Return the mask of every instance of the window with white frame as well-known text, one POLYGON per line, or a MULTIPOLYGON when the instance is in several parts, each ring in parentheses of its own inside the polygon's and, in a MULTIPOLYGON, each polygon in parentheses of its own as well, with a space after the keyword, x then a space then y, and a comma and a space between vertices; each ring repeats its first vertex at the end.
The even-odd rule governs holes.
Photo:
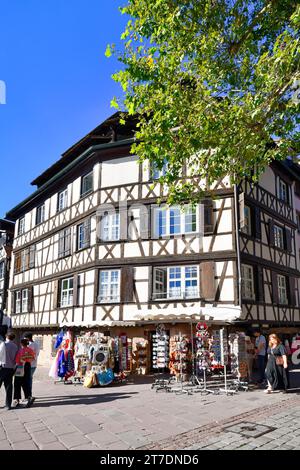
POLYGON ((241 267, 242 283, 242 296, 245 300, 246 299, 254 300, 255 298, 254 279, 253 266, 247 265, 242 265, 241 267))
POLYGON ((118 213, 105 213, 102 218, 101 223, 101 240, 104 241, 116 241, 120 239, 120 214, 118 213))
POLYGON ((248 235, 250 235, 252 234, 251 217, 251 209, 249 206, 245 205, 244 208, 244 225, 241 230, 248 235))
POLYGON ((29 291, 28 289, 24 289, 22 290, 16 291, 16 292, 12 294, 15 295, 15 313, 26 313, 28 312, 29 302, 29 291))
POLYGON ((199 297, 199 271, 198 266, 172 266, 168 267, 159 267, 154 268, 154 287, 153 298, 156 300, 162 299, 183 298, 194 298, 199 297))
POLYGON ((1 262, 0 263, 0 280, 3 280, 5 276, 5 262, 3 261, 1 262))
POLYGON ((73 277, 69 277, 71 278, 61 279, 60 292, 60 307, 68 307, 73 305, 73 277))
POLYGON ((120 302, 120 270, 101 270, 99 273, 99 289, 98 302, 102 303, 111 302, 120 302))
POLYGON ((278 248, 284 249, 284 231, 282 227, 275 225, 274 226, 274 245, 278 248))
POLYGON ((278 299, 280 304, 286 304, 288 303, 287 290, 287 284, 286 277, 282 275, 277 275, 278 291, 278 299))
POLYGON ((62 191, 58 193, 57 211, 59 212, 65 209, 68 205, 68 190, 67 188, 62 191))
POLYGON ((286 183, 281 179, 279 179, 278 190, 279 188, 278 195, 278 196, 280 200, 285 202, 288 203, 288 187, 287 183, 286 183))
POLYGON ((65 257, 71 255, 71 228, 69 227, 59 232, 58 247, 58 257, 60 258, 65 257))
POLYGON ((25 233, 25 217, 23 217, 19 219, 18 230, 18 235, 21 235, 25 233))
POLYGON ((168 206, 161 207, 154 207, 154 232, 155 236, 159 237, 163 237, 173 235, 193 233, 197 231, 198 220, 196 207, 186 206, 182 210, 180 207, 174 206, 168 207, 168 206))
POLYGON ((45 204, 41 204, 43 205, 38 206, 36 210, 36 225, 38 225, 44 222, 45 218, 45 204))
POLYGON ((166 159, 164 159, 163 164, 161 168, 158 168, 158 166, 156 162, 151 162, 150 167, 150 179, 157 180, 162 176, 163 176, 166 174, 168 166, 168 163, 166 159))
POLYGON ((83 196, 93 191, 93 171, 91 171, 91 172, 83 176, 81 182, 81 196, 83 196))
POLYGON ((77 226, 77 250, 85 249, 86 248, 90 246, 90 233, 91 229, 90 218, 77 226))

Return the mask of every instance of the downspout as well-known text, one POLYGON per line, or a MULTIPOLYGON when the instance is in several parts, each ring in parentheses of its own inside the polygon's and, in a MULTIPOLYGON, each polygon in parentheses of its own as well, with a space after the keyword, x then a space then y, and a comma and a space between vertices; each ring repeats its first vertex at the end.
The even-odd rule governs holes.
POLYGON ((242 280, 241 275, 241 267, 240 250, 239 229, 238 208, 238 195, 237 186, 238 185, 234 184, 234 197, 235 219, 235 233, 236 239, 237 261, 237 267, 238 279, 237 283, 238 293, 238 302, 241 309, 242 307, 241 283, 242 280))

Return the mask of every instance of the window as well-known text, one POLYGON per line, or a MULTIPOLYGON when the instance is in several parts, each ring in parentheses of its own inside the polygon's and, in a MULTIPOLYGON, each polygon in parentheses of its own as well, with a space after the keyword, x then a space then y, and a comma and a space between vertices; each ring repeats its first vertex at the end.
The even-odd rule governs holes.
POLYGON ((252 233, 251 220, 251 211, 250 207, 245 205, 244 208, 244 225, 241 230, 248 235, 251 235, 252 233))
POLYGON ((254 280, 253 271, 253 267, 248 265, 242 265, 241 267, 242 283, 242 297, 245 299, 255 300, 254 280))
POLYGON ((68 203, 68 191, 69 190, 65 189, 64 190, 58 193, 58 197, 57 210, 59 212, 63 210, 67 207, 68 203))
POLYGON ((36 245, 33 245, 28 248, 17 253, 16 252, 15 259, 15 274, 17 274, 23 272, 27 270, 35 267, 35 265, 36 245))
POLYGON ((278 196, 280 200, 286 202, 284 203, 288 203, 288 187, 287 183, 286 183, 281 179, 279 179, 279 189, 278 196))
POLYGON ((158 268, 154 268, 154 289, 153 298, 156 300, 162 299, 183 298, 192 298, 199 297, 199 285, 198 266, 179 266, 173 267, 158 268))
POLYGON ((196 207, 186 206, 184 210, 176 206, 171 207, 154 207, 154 224, 155 236, 161 237, 179 234, 184 234, 196 232, 197 228, 197 218, 196 207))
POLYGON ((286 304, 288 303, 287 294, 287 288, 286 277, 281 275, 277 275, 278 291, 278 299, 280 304, 286 304))
POLYGON ((68 307, 73 305, 73 277, 69 278, 68 278, 61 280, 60 301, 60 307, 68 307))
POLYGON ((80 250, 86 248, 90 246, 90 219, 89 219, 84 222, 78 225, 77 228, 77 250, 80 250))
POLYGON ((118 213, 105 213, 102 219, 101 224, 101 239, 104 241, 116 241, 120 239, 120 214, 118 213))
POLYGON ((283 228, 276 225, 274 225, 274 245, 278 248, 284 249, 285 248, 284 239, 284 232, 283 228))
POLYGON ((38 225, 45 221, 45 204, 40 205, 42 206, 37 207, 36 212, 36 225, 38 225))
POLYGON ((93 191, 93 171, 82 177, 81 184, 81 196, 83 196, 93 191))
POLYGON ((59 232, 58 251, 58 257, 60 258, 71 255, 71 228, 67 228, 59 232))
POLYGON ((15 313, 26 313, 28 312, 29 300, 29 291, 28 289, 25 289, 17 291, 12 295, 15 295, 15 313))
POLYGON ((4 261, 0 263, 0 280, 3 280, 4 279, 5 271, 5 265, 4 261))
POLYGON ((18 230, 18 235, 21 235, 25 233, 25 217, 23 217, 19 219, 18 230))
POLYGON ((15 303, 16 307, 15 309, 16 313, 21 313, 21 303, 22 293, 21 291, 17 291, 15 294, 16 298, 15 296, 15 303))
POLYGON ((101 270, 99 274, 100 278, 99 279, 99 291, 98 302, 120 302, 120 270, 101 270))
POLYGON ((168 163, 166 159, 164 159, 162 168, 160 170, 158 167, 156 163, 157 162, 151 162, 150 167, 150 179, 156 180, 165 175, 167 171, 168 163))

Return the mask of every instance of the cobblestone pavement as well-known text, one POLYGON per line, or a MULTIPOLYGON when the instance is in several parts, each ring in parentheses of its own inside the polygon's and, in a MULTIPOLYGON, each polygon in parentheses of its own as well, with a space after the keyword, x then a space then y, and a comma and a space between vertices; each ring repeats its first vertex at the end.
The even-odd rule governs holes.
MULTIPOLYGON (((94 389, 87 389, 81 386, 57 384, 40 374, 34 380, 34 394, 37 398, 33 406, 28 409, 24 407, 9 411, 0 408, 0 450, 25 449, 84 449, 121 450, 142 448, 146 449, 225 448, 265 448, 269 445, 283 448, 300 448, 300 398, 296 393, 267 395, 261 390, 241 392, 234 396, 218 395, 203 396, 199 393, 191 395, 179 395, 151 390, 151 379, 139 378, 126 384, 94 389), (268 425, 276 428, 258 438, 246 438, 233 431, 224 431, 224 428, 241 421, 268 425)), ((4 403, 4 392, 3 387, 0 392, 0 403, 4 403)))

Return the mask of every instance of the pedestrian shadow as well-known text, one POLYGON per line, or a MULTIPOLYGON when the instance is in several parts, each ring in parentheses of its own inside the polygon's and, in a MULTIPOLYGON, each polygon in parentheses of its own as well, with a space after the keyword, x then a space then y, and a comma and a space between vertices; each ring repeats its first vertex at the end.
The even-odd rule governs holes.
POLYGON ((125 393, 109 393, 102 395, 98 394, 92 395, 66 395, 46 397, 37 397, 34 403, 31 408, 38 408, 55 406, 82 405, 92 405, 102 403, 107 403, 116 400, 131 398, 132 395, 138 394, 138 392, 133 392, 129 393, 123 392, 125 393))
POLYGON ((292 388, 288 389, 287 393, 290 394, 300 394, 300 387, 296 387, 298 388, 292 388))

